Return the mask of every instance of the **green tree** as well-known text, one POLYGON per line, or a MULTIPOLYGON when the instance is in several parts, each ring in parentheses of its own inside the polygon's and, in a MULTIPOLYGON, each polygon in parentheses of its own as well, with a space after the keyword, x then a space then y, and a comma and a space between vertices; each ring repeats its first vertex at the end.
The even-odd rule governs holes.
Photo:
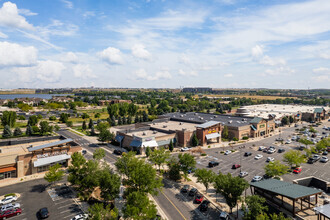
POLYGON ((93 153, 93 159, 100 160, 104 158, 105 156, 105 150, 103 148, 100 148, 96 149, 93 153))
POLYGON ((26 135, 28 136, 32 136, 33 134, 32 128, 29 124, 26 129, 26 135))
POLYGON ((64 123, 68 123, 67 122, 69 118, 69 114, 65 113, 61 113, 60 116, 60 120, 59 118, 60 122, 64 123))
POLYGON ((9 125, 5 125, 2 135, 3 138, 8 138, 13 136, 12 132, 9 125))
POLYGON ((157 213, 156 205, 151 202, 146 194, 139 192, 131 192, 127 197, 127 201, 126 206, 125 206, 123 211, 125 219, 133 219, 138 220, 153 219, 156 217, 157 213))
POLYGON ((136 104, 130 103, 128 109, 128 113, 131 117, 132 116, 136 115, 138 108, 138 106, 134 105, 136 104))
POLYGON ((278 160, 274 160, 276 161, 270 162, 264 167, 265 173, 267 175, 271 177, 277 176, 281 176, 287 173, 287 171, 289 167, 283 164, 278 160))
POLYGON ((55 131, 59 131, 60 129, 61 128, 57 125, 54 126, 55 131))
POLYGON ((228 139, 229 136, 228 129, 227 125, 225 125, 223 130, 222 133, 222 138, 227 139, 228 139))
POLYGON ((143 111, 143 122, 148 122, 149 118, 148 119, 148 115, 146 111, 143 111))
POLYGON ((68 169, 69 174, 68 179, 69 182, 73 185, 79 185, 81 181, 83 174, 82 175, 81 170, 82 166, 86 163, 86 160, 82 154, 78 152, 76 152, 72 154, 71 159, 71 164, 68 169))
POLYGON ((101 132, 108 129, 110 126, 108 122, 100 122, 96 127, 96 129, 100 132, 101 132))
POLYGON ((173 152, 174 148, 173 142, 171 138, 170 142, 169 147, 170 152, 173 152))
POLYGON ((168 159, 169 159, 170 155, 169 151, 163 148, 158 148, 160 149, 155 149, 154 151, 150 153, 149 160, 158 166, 160 172, 160 167, 164 164, 165 164, 168 159))
POLYGON ((101 114, 99 113, 97 113, 93 116, 96 118, 100 118, 101 114))
POLYGON ((238 176, 234 177, 229 173, 225 175, 220 172, 219 173, 215 178, 214 186, 216 190, 216 192, 222 194, 224 197, 228 206, 230 207, 231 212, 232 214, 232 210, 237 204, 237 203, 241 198, 242 193, 249 187, 249 183, 244 179, 239 177, 238 176))
POLYGON ((73 122, 71 121, 67 121, 66 124, 67 127, 72 127, 73 126, 73 122))
POLYGON ((94 124, 92 119, 89 120, 88 128, 91 129, 94 124))
POLYGON ((199 183, 201 183, 206 187, 206 193, 209 187, 209 184, 213 183, 215 178, 215 175, 213 171, 212 170, 208 170, 204 168, 202 169, 197 169, 194 174, 195 177, 197 177, 197 182, 199 183))
POLYGON ((51 121, 55 121, 56 120, 56 116, 50 116, 49 119, 51 121))
POLYGON ((199 141, 195 133, 194 132, 192 139, 192 146, 198 146, 199 145, 199 141))
POLYGON ((109 105, 107 108, 108 113, 111 118, 112 116, 116 117, 118 116, 119 106, 118 104, 111 104, 113 105, 109 105))
POLYGON ((108 130, 102 130, 99 135, 98 140, 102 142, 107 142, 107 143, 113 140, 114 138, 114 134, 112 133, 108 130))
POLYGON ((106 201, 112 201, 119 196, 121 181, 121 179, 119 175, 114 173, 112 169, 108 167, 107 167, 103 169, 101 174, 100 177, 100 183, 101 197, 106 201))
POLYGON ((65 172, 63 172, 65 171, 61 169, 60 170, 61 166, 60 164, 55 164, 55 165, 50 167, 48 172, 45 174, 44 179, 48 182, 52 184, 56 182, 57 181, 63 180, 62 179, 63 177, 65 172))
POLYGON ((82 129, 84 132, 87 128, 86 123, 87 122, 83 121, 82 125, 82 129))
POLYGON ((94 204, 88 208, 88 215, 89 215, 88 219, 93 220, 117 220, 119 215, 118 210, 117 208, 111 209, 111 204, 110 204, 105 207, 104 207, 103 203, 96 203, 94 204))
POLYGON ((42 121, 39 123, 40 127, 40 131, 41 135, 45 135, 49 132, 50 128, 49 123, 46 121, 42 121))
POLYGON ((32 106, 31 106, 27 104, 21 103, 17 105, 18 108, 25 112, 27 112, 33 109, 32 106))
POLYGON ((284 125, 287 125, 289 122, 289 120, 287 116, 285 116, 281 119, 281 123, 284 125))
POLYGON ((86 119, 90 117, 87 113, 83 113, 81 117, 83 118, 81 119, 86 119))
POLYGON ((4 126, 8 125, 10 127, 14 127, 16 122, 16 118, 17 118, 16 112, 12 111, 5 111, 2 113, 1 120, 1 124, 4 126))
POLYGON ((17 126, 14 130, 14 136, 21 136, 23 134, 20 128, 18 127, 17 126))
POLYGON ((28 121, 28 125, 33 126, 37 125, 38 121, 38 117, 35 115, 33 115, 29 117, 28 121))
POLYGON ((309 144, 310 145, 315 144, 311 141, 306 139, 299 139, 299 143, 301 143, 305 145, 306 147, 307 149, 309 144))
POLYGON ((145 150, 146 157, 149 157, 151 153, 151 150, 149 146, 147 146, 145 150))
POLYGON ((294 121, 294 119, 290 114, 289 118, 289 122, 291 125, 294 121))
POLYGON ((178 156, 179 160, 180 167, 181 165, 181 170, 183 171, 185 179, 187 179, 188 173, 189 170, 195 168, 196 164, 196 162, 194 156, 187 153, 183 154, 179 154, 178 156))
POLYGON ((19 115, 18 118, 18 120, 26 120, 25 116, 21 115, 19 115))
POLYGON ((120 103, 119 106, 119 115, 122 116, 122 117, 127 115, 129 107, 129 104, 127 103, 120 103))
POLYGON ((260 214, 264 214, 264 212, 268 211, 268 207, 265 205, 266 199, 257 195, 253 195, 251 196, 247 196, 245 200, 246 204, 247 208, 248 206, 248 212, 246 208, 243 208, 244 214, 244 220, 255 220, 257 215, 258 217, 260 214))
POLYGON ((327 146, 330 146, 330 138, 326 138, 325 140, 325 138, 321 140, 315 145, 316 149, 318 152, 323 151, 327 149, 327 146))
POLYGON ((95 136, 96 134, 94 126, 91 127, 91 133, 90 131, 91 136, 95 136))
POLYGON ((317 133, 317 130, 315 129, 311 126, 309 128, 309 132, 316 133, 317 133))
POLYGON ((79 193, 78 193, 81 198, 85 200, 89 199, 90 196, 97 186, 99 186, 100 177, 101 173, 99 167, 99 162, 95 160, 88 160, 82 167, 79 171, 80 175, 77 176, 79 177, 78 184, 78 189, 79 193))
POLYGON ((291 168, 294 165, 298 167, 299 167, 301 163, 305 162, 306 160, 304 156, 300 151, 295 150, 291 150, 287 152, 283 155, 283 161, 286 162, 291 168))
POLYGON ((180 174, 181 169, 180 165, 177 163, 169 163, 169 178, 172 180, 177 181, 181 179, 181 172, 180 174))

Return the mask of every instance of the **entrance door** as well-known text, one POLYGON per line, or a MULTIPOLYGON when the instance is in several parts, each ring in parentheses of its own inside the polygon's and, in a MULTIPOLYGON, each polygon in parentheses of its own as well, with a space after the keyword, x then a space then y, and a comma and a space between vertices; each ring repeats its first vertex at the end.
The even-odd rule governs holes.
POLYGON ((4 173, 4 179, 9 178, 11 178, 11 172, 8 172, 4 173))

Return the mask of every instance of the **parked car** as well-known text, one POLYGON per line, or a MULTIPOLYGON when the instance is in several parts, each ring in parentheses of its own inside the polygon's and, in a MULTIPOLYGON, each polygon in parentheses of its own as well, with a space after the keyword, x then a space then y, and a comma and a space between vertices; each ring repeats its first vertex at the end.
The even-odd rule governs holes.
POLYGON ((112 152, 117 155, 122 155, 124 153, 120 150, 116 149, 112 152))
POLYGON ((314 158, 312 157, 310 157, 307 162, 307 163, 312 164, 318 161, 314 158))
POLYGON ((185 193, 189 191, 190 187, 189 185, 184 185, 181 190, 181 192, 185 193))
POLYGON ((184 147, 180 149, 182 153, 183 152, 191 150, 187 147, 184 147))
POLYGON ((88 214, 80 214, 75 216, 70 220, 84 220, 88 219, 88 214))
POLYGON ((258 151, 262 151, 267 147, 264 146, 260 146, 258 150, 258 151))
POLYGON ((227 155, 231 154, 233 152, 229 150, 226 150, 224 154, 227 155))
POLYGON ((328 158, 326 156, 322 156, 320 160, 320 162, 324 163, 328 162, 328 158))
POLYGON ((87 154, 87 151, 86 150, 82 150, 82 154, 87 154))
POLYGON ((274 140, 279 141, 283 141, 283 138, 277 138, 274 140))
POLYGON ((278 153, 282 153, 286 151, 285 150, 284 148, 279 148, 278 151, 278 153))
POLYGON ((16 196, 8 196, 6 197, 0 201, 0 205, 2 205, 14 202, 18 199, 17 198, 16 196))
POLYGON ((3 212, 0 213, 0 219, 4 219, 14 216, 20 215, 22 212, 23 211, 19 208, 17 209, 13 209, 7 210, 3 212))
POLYGON ((214 167, 219 165, 219 162, 214 161, 210 161, 208 165, 210 167, 214 167))
POLYGON ((208 210, 208 207, 210 203, 210 201, 206 200, 205 200, 201 203, 200 207, 200 211, 202 211, 203 212, 208 210))
POLYGON ((241 165, 239 164, 234 164, 233 166, 232 164, 232 169, 236 169, 241 167, 241 165))
POLYGON ((264 156, 260 154, 257 154, 255 157, 256 160, 258 160, 262 158, 264 156))
POLYGON ((291 144, 291 140, 288 140, 284 143, 287 144, 291 144))
POLYGON ((328 155, 328 153, 329 152, 325 151, 321 154, 324 155, 328 155))
POLYGON ((303 168, 298 167, 294 169, 293 172, 293 173, 297 174, 301 173, 302 169, 303 168))
POLYGON ((251 156, 253 154, 250 152, 245 152, 244 155, 246 157, 251 156))
POLYGON ((262 180, 264 178, 260 176, 254 176, 252 180, 252 182, 258 182, 262 180))
POLYGON ((315 154, 314 153, 313 157, 316 161, 320 160, 321 157, 319 155, 315 154))
POLYGON ((199 191, 195 188, 192 188, 189 192, 189 196, 195 196, 198 192, 199 191))
POLYGON ((223 211, 222 211, 219 216, 219 219, 222 220, 229 220, 229 214, 227 212, 223 211))
POLYGON ((300 145, 299 147, 299 151, 300 149, 301 151, 305 149, 306 147, 304 145, 300 145))
POLYGON ((243 171, 239 173, 239 177, 244 178, 242 177, 248 176, 248 172, 244 171, 243 171))
POLYGON ((43 219, 46 218, 50 217, 49 216, 49 212, 47 208, 45 207, 43 208, 41 208, 38 212, 38 216, 43 219))
POLYGON ((272 157, 267 157, 266 163, 267 162, 273 162, 274 160, 274 158, 272 157))
POLYGON ((268 154, 272 154, 276 152, 276 149, 274 147, 270 147, 267 151, 268 154))
POLYGON ((2 206, 1 207, 0 212, 2 212, 12 209, 16 209, 20 208, 20 204, 18 203, 9 203, 7 204, 6 204, 2 206))
POLYGON ((199 204, 200 202, 201 204, 204 198, 203 195, 199 194, 196 194, 195 199, 194 201, 196 201, 194 202, 199 204))

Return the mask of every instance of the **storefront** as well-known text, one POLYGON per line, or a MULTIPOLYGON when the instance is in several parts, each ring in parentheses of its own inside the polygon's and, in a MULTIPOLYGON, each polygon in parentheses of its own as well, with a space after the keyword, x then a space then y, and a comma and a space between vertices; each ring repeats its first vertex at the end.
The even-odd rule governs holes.
POLYGON ((17 176, 16 167, 12 166, 11 167, 1 168, 0 169, 0 180, 12 178, 16 178, 17 176))

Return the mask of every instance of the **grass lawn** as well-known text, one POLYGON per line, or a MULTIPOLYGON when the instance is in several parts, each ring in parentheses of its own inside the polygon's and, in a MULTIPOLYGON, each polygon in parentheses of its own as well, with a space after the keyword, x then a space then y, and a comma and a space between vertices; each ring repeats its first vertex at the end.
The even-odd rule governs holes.
MULTIPOLYGON (((20 128, 24 128, 28 125, 27 124, 26 122, 16 122, 14 128, 18 127, 20 128)), ((2 125, 0 125, 0 129, 3 129, 5 127, 2 125)))

